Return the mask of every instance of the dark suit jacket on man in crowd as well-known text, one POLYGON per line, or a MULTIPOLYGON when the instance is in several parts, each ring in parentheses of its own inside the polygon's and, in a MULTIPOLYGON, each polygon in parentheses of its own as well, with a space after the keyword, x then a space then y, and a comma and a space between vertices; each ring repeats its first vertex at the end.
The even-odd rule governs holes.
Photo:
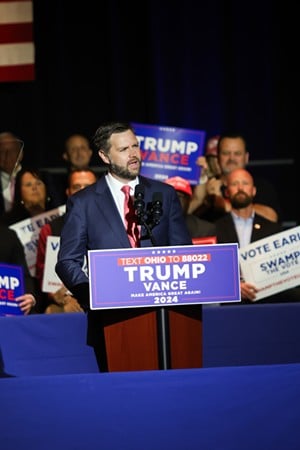
MULTIPOLYGON (((217 243, 226 243, 239 242, 238 237, 234 223, 231 213, 226 213, 223 217, 219 218, 215 223, 217 232, 217 243)), ((251 238, 251 242, 253 242, 279 232, 282 231, 281 225, 277 222, 273 222, 257 214, 254 215, 252 233, 251 238)))

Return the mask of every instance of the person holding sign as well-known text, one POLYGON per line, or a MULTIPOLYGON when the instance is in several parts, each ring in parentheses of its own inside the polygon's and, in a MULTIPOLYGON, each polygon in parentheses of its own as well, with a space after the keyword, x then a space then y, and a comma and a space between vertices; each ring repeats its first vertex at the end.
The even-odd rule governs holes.
POLYGON ((35 307, 37 303, 36 298, 37 297, 34 279, 30 275, 25 257, 24 249, 15 231, 8 228, 0 223, 0 264, 6 264, 23 267, 24 278, 26 293, 13 299, 18 303, 21 310, 25 315, 35 312, 35 307))
MULTIPOLYGON (((55 293, 48 293, 43 296, 43 303, 41 312, 48 313, 77 312, 81 312, 83 311, 77 301, 63 285, 55 293)), ((45 263, 47 239, 48 236, 60 236, 66 214, 57 217, 50 222, 44 225, 41 229, 39 235, 37 252, 36 275, 42 289, 43 282, 45 263)), ((67 197, 92 184, 97 181, 97 176, 92 170, 87 168, 88 169, 75 169, 71 171, 68 177, 68 185, 66 191, 67 197)))
MULTIPOLYGON (((135 244, 140 247, 163 246, 192 245, 181 206, 175 189, 165 183, 140 176, 141 162, 141 152, 139 142, 132 126, 128 123, 111 122, 101 125, 96 131, 94 138, 94 144, 102 161, 106 164, 108 171, 94 184, 80 191, 76 195, 68 197, 66 216, 61 235, 60 247, 56 269, 56 273, 70 291, 88 313, 88 320, 87 343, 94 348, 100 372, 108 370, 105 354, 105 345, 103 324, 101 319, 103 312, 90 309, 89 290, 89 277, 82 269, 88 250, 97 249, 108 249, 131 248, 129 233, 136 238, 135 244), (137 213, 131 214, 132 205, 124 204, 127 195, 124 191, 124 186, 129 187, 131 200, 135 197, 134 205, 137 213), (128 210, 128 216, 124 217, 125 205, 128 210)), ((112 273, 112 283, 117 281, 113 279, 112 273)))
MULTIPOLYGON (((267 219, 255 212, 255 208, 253 203, 256 192, 252 175, 246 169, 235 169, 228 174, 226 180, 226 194, 231 204, 231 211, 215 222, 217 233, 217 243, 227 243, 238 242, 240 249, 252 242, 254 242, 282 231, 280 224, 267 219)), ((257 289, 255 285, 241 278, 241 294, 242 302, 246 303, 250 303, 256 300, 257 289)), ((289 289, 283 293, 277 294, 271 297, 267 297, 259 302, 281 301, 281 298, 294 301, 297 294, 297 290, 289 289)))
MULTIPOLYGON (((249 154, 244 136, 239 133, 231 132, 227 132, 218 137, 217 144, 217 150, 218 162, 222 173, 216 173, 201 184, 201 178, 199 185, 195 186, 189 208, 189 212, 207 220, 214 221, 231 210, 231 202, 226 196, 226 177, 232 170, 239 169, 246 169, 249 159, 249 154)), ((278 195, 272 183, 260 177, 255 179, 255 184, 257 188, 257 192, 253 201, 253 206, 256 212, 262 216, 274 222, 280 222, 281 209, 278 195)))
POLYGON ((202 219, 192 214, 188 214, 188 210, 189 204, 192 194, 192 189, 190 183, 185 179, 178 176, 177 176, 166 179, 164 182, 172 186, 173 186, 176 191, 182 207, 185 217, 186 223, 192 239, 196 238, 207 237, 213 237, 216 235, 216 231, 215 224, 208 221, 202 219))

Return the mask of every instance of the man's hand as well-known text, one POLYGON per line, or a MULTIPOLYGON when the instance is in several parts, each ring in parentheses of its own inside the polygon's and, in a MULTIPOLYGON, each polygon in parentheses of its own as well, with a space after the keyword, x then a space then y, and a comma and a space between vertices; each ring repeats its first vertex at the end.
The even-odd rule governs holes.
POLYGON ((28 293, 18 297, 15 299, 19 304, 20 309, 22 310, 25 315, 28 315, 33 307, 36 305, 36 301, 34 296, 32 294, 28 293))
POLYGON ((244 300, 255 301, 256 297, 256 293, 258 292, 258 289, 251 283, 246 282, 242 281, 240 285, 241 289, 241 298, 244 300))
POLYGON ((222 189, 222 184, 223 184, 221 180, 214 177, 209 179, 206 185, 206 190, 208 195, 214 195, 223 197, 221 187, 222 189))
POLYGON ((78 302, 73 296, 69 295, 65 295, 65 302, 63 308, 64 308, 64 312, 84 312, 84 311, 81 307, 78 302))

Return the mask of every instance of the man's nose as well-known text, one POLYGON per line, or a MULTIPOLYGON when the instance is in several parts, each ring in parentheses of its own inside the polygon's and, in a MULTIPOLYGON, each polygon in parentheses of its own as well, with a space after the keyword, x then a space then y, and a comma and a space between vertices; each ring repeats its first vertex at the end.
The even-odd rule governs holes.
POLYGON ((138 154, 139 150, 137 147, 130 147, 130 153, 129 151, 130 156, 136 156, 138 154))

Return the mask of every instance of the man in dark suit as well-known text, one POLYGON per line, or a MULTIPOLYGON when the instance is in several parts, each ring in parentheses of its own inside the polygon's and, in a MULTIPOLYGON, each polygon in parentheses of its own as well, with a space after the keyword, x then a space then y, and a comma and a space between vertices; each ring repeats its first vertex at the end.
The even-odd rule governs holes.
MULTIPOLYGON (((55 218, 50 222, 42 226, 39 235, 37 249, 36 272, 36 277, 42 290, 44 276, 47 242, 48 236, 60 236, 63 225, 64 224, 65 214, 63 214, 55 218)), ((82 310, 76 299, 72 296, 64 286, 63 286, 54 293, 43 294, 41 305, 41 312, 48 313, 75 312, 83 311, 82 310)), ((68 185, 66 191, 66 196, 68 197, 78 191, 97 181, 97 176, 92 169, 86 168, 88 169, 75 169, 71 171, 68 177, 68 185)))
POLYGON ((107 362, 103 359, 105 348, 98 342, 104 342, 102 316, 102 311, 89 310, 89 282, 88 275, 81 270, 87 250, 98 249, 110 249, 127 248, 131 246, 127 232, 124 216, 124 194, 122 190, 124 185, 130 186, 132 196, 138 185, 142 188, 145 205, 152 204, 155 194, 160 193, 162 200, 162 211, 157 225, 150 229, 146 226, 137 224, 137 216, 134 223, 138 227, 139 235, 139 241, 137 246, 148 247, 153 245, 162 246, 190 245, 192 244, 178 197, 174 188, 162 182, 146 178, 139 175, 141 166, 141 154, 138 140, 130 123, 113 123, 101 125, 97 130, 94 137, 94 143, 102 160, 107 166, 108 170, 107 174, 102 176, 95 184, 86 188, 70 197, 67 202, 67 209, 64 226, 62 232, 56 272, 65 285, 78 300, 82 307, 88 311, 88 329, 87 343, 93 347, 101 371, 107 371, 107 362))
MULTIPOLYGON (((241 248, 250 243, 277 233, 283 231, 279 223, 271 221, 256 213, 253 202, 256 193, 253 178, 247 170, 243 169, 235 169, 228 174, 226 180, 226 194, 231 204, 231 212, 229 212, 215 222, 217 233, 217 243, 228 243, 237 242, 241 248)), ((257 290, 256 286, 241 278, 241 294, 242 302, 249 303, 255 301, 257 290)), ((261 300, 260 303, 275 301, 281 301, 281 299, 286 299, 292 301, 297 301, 297 297, 299 293, 298 289, 290 289, 283 292, 261 300)))

